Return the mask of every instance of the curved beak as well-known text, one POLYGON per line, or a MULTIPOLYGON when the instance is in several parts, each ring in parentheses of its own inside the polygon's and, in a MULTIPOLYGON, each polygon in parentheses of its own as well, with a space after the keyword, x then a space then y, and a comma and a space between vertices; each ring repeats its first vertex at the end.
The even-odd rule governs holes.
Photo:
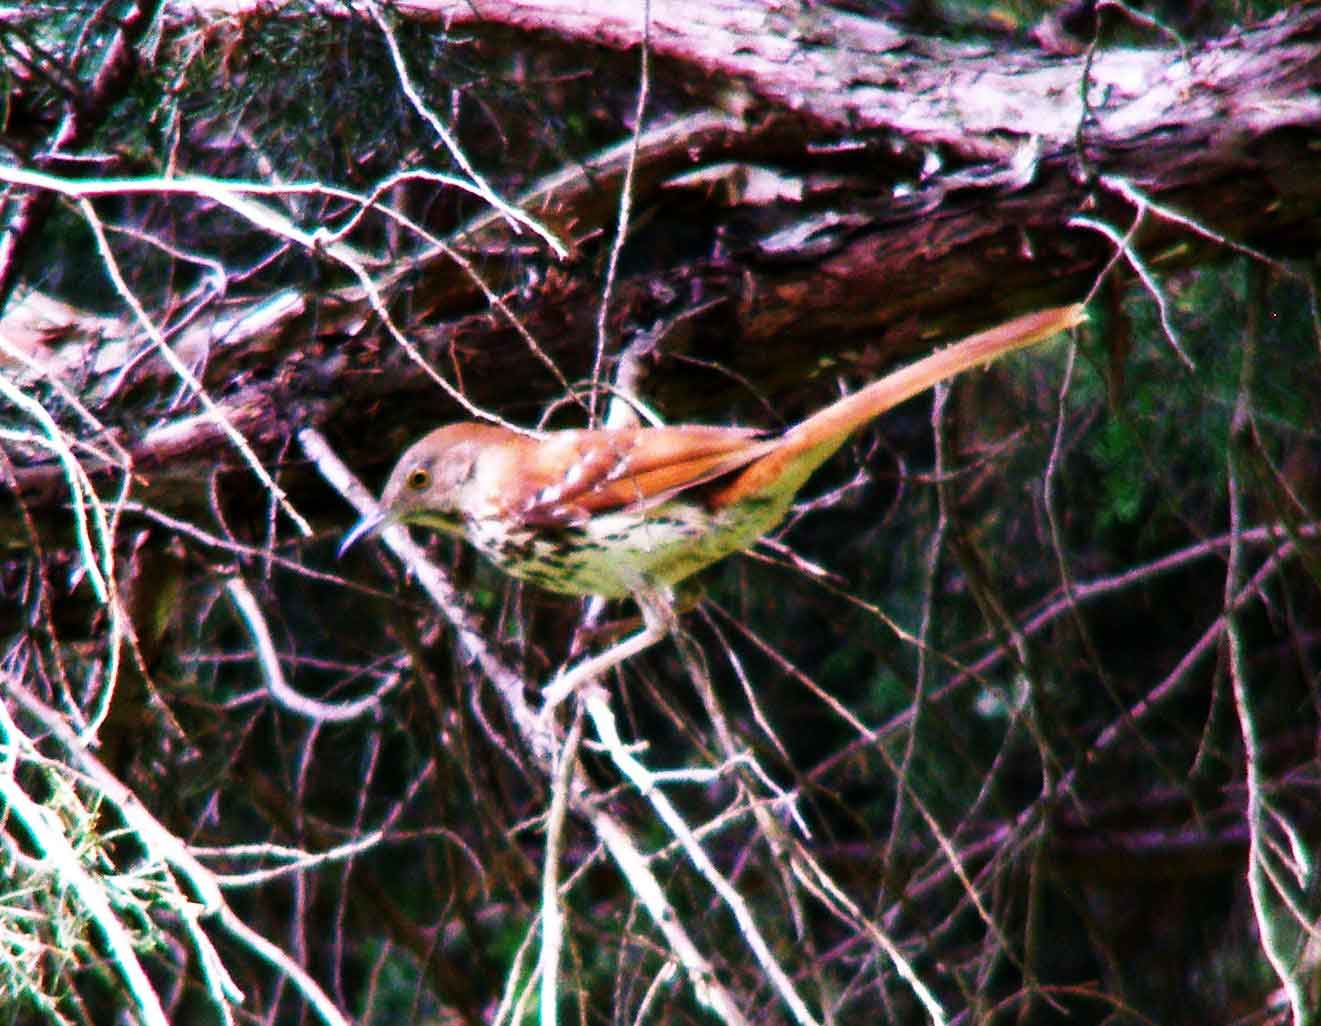
POLYGON ((337 551, 337 558, 342 558, 344 554, 356 541, 364 536, 376 533, 385 523, 388 515, 382 510, 377 508, 363 516, 344 536, 337 551))

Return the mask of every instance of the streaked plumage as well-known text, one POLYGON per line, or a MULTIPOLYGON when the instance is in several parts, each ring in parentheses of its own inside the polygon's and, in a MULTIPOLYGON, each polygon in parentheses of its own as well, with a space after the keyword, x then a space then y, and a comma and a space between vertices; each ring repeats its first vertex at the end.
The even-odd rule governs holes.
POLYGON ((422 524, 464 537, 506 572, 558 592, 615 597, 669 586, 727 555, 750 546, 783 518, 803 482, 859 427, 900 402, 946 378, 1042 340, 1082 321, 1082 306, 1068 306, 1026 315, 936 352, 836 402, 780 434, 745 428, 697 425, 559 431, 536 437, 493 425, 465 422, 439 428, 412 445, 400 458, 381 496, 379 514, 365 518, 347 535, 341 549, 387 521, 422 524))

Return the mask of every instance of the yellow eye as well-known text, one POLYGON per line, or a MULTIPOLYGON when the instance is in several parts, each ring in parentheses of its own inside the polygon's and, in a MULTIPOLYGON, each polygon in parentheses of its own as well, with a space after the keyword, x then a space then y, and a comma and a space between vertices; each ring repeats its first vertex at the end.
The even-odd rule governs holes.
POLYGON ((406 483, 409 488, 415 491, 420 491, 424 490, 429 486, 431 479, 429 471, 424 467, 415 467, 407 474, 406 483))

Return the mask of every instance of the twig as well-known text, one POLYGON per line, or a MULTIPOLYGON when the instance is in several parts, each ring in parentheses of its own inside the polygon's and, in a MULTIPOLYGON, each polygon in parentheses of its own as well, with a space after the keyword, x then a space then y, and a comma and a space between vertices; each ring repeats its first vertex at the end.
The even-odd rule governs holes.
POLYGON ((397 685, 398 677, 391 677, 371 695, 346 703, 328 703, 303 695, 287 683, 280 665, 280 659, 259 604, 241 577, 232 577, 226 584, 226 590, 245 623, 254 645, 256 657, 271 697, 283 707, 296 714, 318 722, 344 722, 356 719, 368 712, 379 709, 381 697, 397 685))
POLYGON ((214 849, 192 848, 193 853, 200 857, 206 855, 234 857, 245 855, 256 855, 264 858, 277 857, 289 860, 285 865, 246 873, 228 874, 215 874, 216 884, 222 888, 248 887, 326 864, 346 860, 381 843, 385 838, 385 831, 378 829, 342 845, 317 853, 268 844, 252 846, 238 845, 214 849))
MULTIPOLYGON (((1243 747, 1247 793, 1246 821, 1249 831, 1247 881, 1261 946, 1267 960, 1282 985, 1290 1004, 1293 1026, 1303 1026, 1312 1021, 1303 980, 1297 975, 1298 961, 1275 908, 1276 897, 1267 869, 1267 818, 1269 781, 1262 764, 1262 747, 1249 695, 1248 671, 1235 598, 1241 583, 1242 546, 1238 536, 1242 530, 1243 500, 1239 475, 1240 450, 1250 429, 1250 407, 1258 334, 1256 319, 1250 313, 1241 348, 1240 386, 1230 424, 1226 461, 1231 540, 1225 577, 1223 625, 1228 654, 1228 666, 1243 747)), ((1259 311, 1263 306, 1260 294, 1248 306, 1249 311, 1259 311)))
POLYGON ((98 929, 109 951, 109 964, 119 973, 143 1020, 149 1026, 169 1026, 169 1021, 153 986, 136 954, 131 936, 115 912, 102 886, 83 867, 78 855, 61 829, 58 818, 48 809, 34 801, 23 791, 13 773, 16 726, 0 703, 0 727, 4 733, 5 762, 11 764, 0 771, 0 797, 7 812, 19 820, 30 837, 40 858, 44 860, 61 885, 72 891, 98 929))
POLYGON ((1287 264, 1254 247, 1215 231, 1190 216, 1151 198, 1126 179, 1115 175, 1102 175, 1097 179, 1100 185, 1117 193, 1141 211, 1151 211, 1162 219, 1178 225, 1212 242, 1249 257, 1254 261, 1266 265, 1284 276, 1301 280, 1305 276, 1287 264))
POLYGON ((1196 370, 1196 365, 1183 349, 1170 316, 1166 300, 1155 278, 1130 243, 1145 215, 1146 205, 1139 206, 1134 222, 1128 233, 1123 237, 1109 224, 1089 217, 1075 216, 1067 222, 1068 226, 1089 228, 1105 236, 1115 244, 1117 256, 1122 254, 1147 288, 1157 305, 1160 322, 1166 338, 1187 369, 1196 370))
MULTIPOLYGON (((105 122, 118 101, 137 81, 137 70, 145 64, 145 55, 136 48, 157 23, 161 7, 159 0, 136 0, 117 11, 113 19, 114 33, 99 44, 100 57, 94 77, 86 84, 66 80, 58 87, 72 94, 58 126, 41 147, 45 155, 71 153, 85 145, 94 131, 105 122)), ((0 236, 0 307, 5 307, 23 269, 24 261, 51 209, 49 197, 36 193, 21 198, 6 214, 5 230, 0 236)))
POLYGON ((528 926, 511 962, 499 1003, 490 1020, 492 1026, 503 1026, 507 1023, 520 1024, 526 1021, 526 1006, 535 990, 536 976, 534 972, 523 986, 519 985, 525 978, 523 968, 533 947, 540 925, 535 919, 528 926))
MULTIPOLYGON (((937 517, 926 546, 923 586, 918 636, 916 677, 909 700, 911 715, 902 757, 896 773, 908 780, 916 749, 931 669, 930 653, 936 591, 940 577, 940 566, 949 527, 951 498, 949 487, 936 487, 937 517)), ((947 382, 940 382, 934 387, 930 422, 934 448, 933 475, 937 481, 945 481, 947 472, 948 428, 945 413, 951 390, 947 382)), ((882 879, 891 879, 904 817, 906 788, 896 789, 881 875, 882 879)))
POLYGON ((402 89, 414 109, 438 135, 455 161, 469 178, 478 194, 500 213, 516 231, 521 224, 543 239, 562 260, 568 255, 568 249, 553 233, 523 211, 500 198, 473 166, 453 135, 439 118, 427 105, 415 87, 394 34, 384 16, 378 3, 370 2, 371 15, 385 40, 402 89))
POLYGON ((564 666, 543 690, 542 719, 548 720, 553 712, 565 699, 614 668, 665 639, 669 632, 669 623, 652 619, 647 602, 639 601, 644 617, 644 628, 593 656, 587 657, 572 667, 564 666))
POLYGON ((38 444, 50 450, 58 458, 70 494, 76 536, 84 570, 98 601, 104 604, 110 602, 110 589, 114 574, 112 539, 105 511, 86 473, 74 456, 63 431, 40 403, 16 387, 4 374, 0 372, 0 394, 35 420, 45 433, 44 437, 0 428, 0 437, 10 441, 22 441, 38 444), (92 532, 88 527, 89 505, 94 523, 97 545, 93 545, 92 532))
POLYGON ((713 965, 696 947, 683 928, 679 918, 636 844, 618 821, 596 808, 587 812, 594 830, 628 881, 633 894, 643 905, 687 974, 697 1000, 716 1014, 725 1026, 749 1026, 748 1021, 738 1009, 731 996, 717 978, 713 965))
MULTIPOLYGON (((1072 604, 1066 599, 1052 599, 1043 603, 1021 628, 1025 638, 1035 636, 1079 603, 1091 601, 1137 585, 1149 577, 1171 572, 1211 556, 1229 545, 1228 535, 1202 541, 1121 573, 1075 584, 1072 604)), ((965 664, 944 653, 935 652, 957 675, 930 696, 930 702, 942 701, 970 683, 980 681, 1008 656, 1004 646, 997 646, 975 662, 965 664)), ((876 728, 873 737, 861 737, 822 760, 807 774, 812 780, 855 755, 908 729, 912 716, 911 707, 876 728)), ((1278 568, 1279 561, 1291 557, 1296 550, 1292 542, 1280 544, 1281 527, 1263 526, 1242 531, 1243 543, 1278 545, 1277 551, 1269 558, 1269 572, 1278 568)), ((721 615, 770 658, 802 682, 815 686, 801 670, 786 661, 774 648, 721 609, 721 615)), ((920 642, 875 605, 852 596, 852 604, 883 621, 903 642, 917 646, 920 642)), ((1176 670, 1181 674, 1218 637, 1221 625, 1218 620, 1185 656, 1176 670)), ((1321 537, 1321 525, 1309 524, 1295 532, 1302 538, 1321 537)), ((1267 574, 1259 571, 1238 598, 1243 602, 1267 574)), ((847 594, 830 588, 832 592, 848 598, 847 594)), ((1161 687, 1173 684, 1168 676, 1161 687)), ((1134 707, 1145 709, 1144 702, 1134 707)))
POLYGON ((817 1022, 781 965, 777 962, 742 896, 716 867, 678 811, 658 785, 655 776, 632 753, 619 736, 613 714, 602 692, 590 690, 584 694, 583 701, 600 740, 617 767, 633 784, 650 804, 666 827, 680 843, 688 859, 726 905, 735 918, 741 933, 770 982, 801 1026, 818 1026, 817 1022))
POLYGON ((334 1004, 330 998, 305 969, 289 956, 279 947, 249 927, 227 906, 222 906, 219 912, 220 923, 242 944, 262 958, 293 983, 295 987, 328 1026, 354 1026, 351 1022, 334 1004))
MULTIPOLYGON (((225 1001, 242 1002, 242 993, 229 975, 218 953, 200 925, 200 920, 224 908, 224 901, 213 875, 193 857, 182 841, 170 832, 149 813, 134 793, 115 777, 88 749, 60 715, 35 696, 14 676, 0 673, 6 694, 38 721, 55 738, 84 777, 102 796, 116 807, 125 824, 152 859, 170 867, 187 881, 195 899, 186 902, 180 901, 174 909, 200 956, 210 991, 222 1008, 225 1001)), ((7 709, 0 703, 0 715, 8 717, 7 709)))
POLYGON ((244 437, 233 425, 199 380, 168 344, 124 279, 106 237, 101 221, 87 198, 79 198, 77 202, 94 236, 107 273, 116 289, 168 365, 196 396, 206 412, 224 432, 258 478, 303 535, 309 538, 313 533, 310 525, 293 506, 286 494, 263 465, 244 437))
POLYGON ((539 964, 540 988, 540 1026, 556 1026, 558 1014, 558 989, 560 960, 564 936, 564 917, 560 905, 559 882, 559 863, 579 743, 582 735, 581 715, 576 715, 564 744, 555 753, 556 764, 552 776, 551 802, 546 819, 546 845, 543 858, 541 912, 542 943, 539 964))
POLYGON ((895 942, 853 902, 816 860, 807 855, 803 850, 797 850, 791 862, 800 879, 824 905, 842 919, 854 925, 860 925, 885 953, 901 976, 909 985, 936 1026, 943 1026, 948 1021, 938 999, 921 979, 895 942))
MULTIPOLYGON (((473 416, 498 423, 505 423, 472 403, 429 364, 393 321, 379 286, 366 269, 368 260, 326 228, 308 232, 292 222, 286 215, 248 197, 308 189, 319 192, 328 191, 321 185, 276 187, 267 184, 226 181, 199 176, 93 180, 72 180, 0 164, 0 181, 53 191, 82 202, 90 197, 141 193, 195 195, 210 199, 263 230, 286 239, 307 250, 331 258, 351 272, 372 309, 397 345, 444 391, 473 416)), ((152 336, 162 347, 167 360, 178 360, 157 332, 152 336)), ((147 316, 138 306, 133 309, 140 322, 147 316)), ((205 407, 210 401, 204 392, 199 395, 205 407)), ((156 332, 154 326, 147 322, 148 333, 156 332)))
POLYGON ((639 65, 639 81, 634 113, 634 128, 620 193, 616 228, 606 266, 601 298, 598 305, 596 328, 596 343, 591 376, 592 387, 589 397, 589 413, 594 424, 597 405, 597 387, 601 378, 602 364, 608 344, 608 315, 621 253, 627 238, 630 224, 635 173, 650 87, 650 56, 651 0, 643 0, 642 25, 639 65))

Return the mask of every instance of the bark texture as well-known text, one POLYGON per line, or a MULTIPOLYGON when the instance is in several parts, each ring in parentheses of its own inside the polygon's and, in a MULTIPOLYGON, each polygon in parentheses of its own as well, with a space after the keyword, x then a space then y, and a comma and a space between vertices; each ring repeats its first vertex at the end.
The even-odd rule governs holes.
MULTIPOLYGON (((655 338, 656 369, 641 389, 673 420, 762 416, 739 379, 790 412, 815 404, 838 370, 869 376, 896 358, 1036 305, 1078 299, 1114 254, 1113 241, 1072 220, 1079 214, 1111 224, 1164 271, 1204 258, 1205 250, 1253 244, 1282 259, 1318 247, 1321 174, 1313 141, 1321 118, 1321 11, 1303 8, 1196 48, 1106 49, 1071 57, 1042 53, 1027 42, 954 44, 915 36, 881 21, 818 6, 666 2, 651 5, 652 92, 667 98, 646 111, 634 166, 632 235, 606 318, 612 351, 644 336, 655 338), (723 378, 677 356, 725 367, 723 378), (1210 228, 1220 240, 1190 229, 1189 220, 1210 228)), ((444 247, 417 239, 367 257, 378 288, 422 358, 475 402, 525 420, 594 366, 603 240, 611 234, 631 144, 622 142, 539 177, 512 196, 571 245, 572 257, 560 262, 493 213, 455 226, 444 247), (516 253, 521 283, 505 291, 506 312, 494 312, 474 279, 501 274, 516 253), (515 315, 542 353, 509 325, 515 315)), ((386 336, 360 285, 320 292, 255 296, 201 313, 174 344, 201 364, 203 383, 267 454, 298 421, 326 425, 354 459, 370 459, 456 412, 421 365, 386 336)), ((471 49, 496 63, 517 52, 582 72, 622 51, 631 67, 644 34, 637 4, 405 3, 399 13, 472 35, 471 49)), ((84 376, 77 387, 121 401, 167 385, 172 370, 134 345, 106 349, 102 325, 70 314, 60 323, 37 324, 43 362, 84 376)), ((217 429, 205 418, 140 438, 128 447, 144 476, 216 458, 217 429)), ((37 506, 57 495, 55 466, 24 468, 18 459, 17 481, 37 506)), ((18 303, 4 320, 7 336, 35 338, 18 303)), ((223 9, 248 20, 281 17, 278 8, 226 4, 223 9)), ((214 15, 218 5, 174 5, 172 17, 214 15)))

